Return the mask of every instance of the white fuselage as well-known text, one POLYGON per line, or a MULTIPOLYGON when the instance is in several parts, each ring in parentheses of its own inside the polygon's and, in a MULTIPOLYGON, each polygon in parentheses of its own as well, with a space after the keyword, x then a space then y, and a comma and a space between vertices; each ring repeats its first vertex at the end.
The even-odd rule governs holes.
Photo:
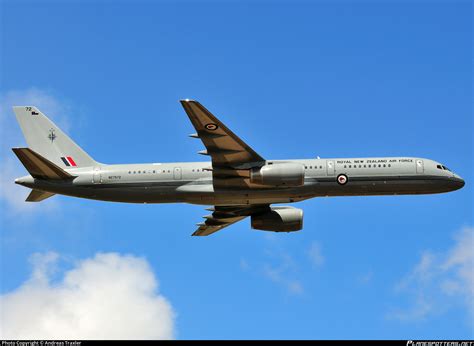
POLYGON ((216 189, 213 184, 212 164, 208 162, 189 162, 109 165, 99 164, 94 167, 74 168, 66 171, 78 177, 69 182, 60 182, 36 180, 29 176, 17 179, 16 183, 40 190, 78 197, 109 201, 140 203, 174 203, 179 202, 208 205, 230 205, 287 203, 322 196, 422 194, 448 192, 461 188, 464 184, 463 180, 440 164, 432 160, 407 157, 390 157, 388 158, 351 158, 292 160, 267 160, 266 164, 275 164, 291 162, 302 164, 305 168, 304 185, 296 187, 282 187, 260 186, 244 189, 216 189), (343 175, 348 179, 342 185, 338 180, 339 175, 343 175))

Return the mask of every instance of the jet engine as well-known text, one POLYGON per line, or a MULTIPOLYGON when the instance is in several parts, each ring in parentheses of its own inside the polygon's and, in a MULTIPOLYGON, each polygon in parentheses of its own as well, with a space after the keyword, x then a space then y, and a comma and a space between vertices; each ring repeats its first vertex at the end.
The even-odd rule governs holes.
POLYGON ((291 232, 301 230, 303 226, 303 211, 300 209, 288 206, 283 206, 279 207, 272 207, 269 211, 262 214, 251 215, 251 226, 253 229, 278 232, 291 232))
POLYGON ((276 163, 272 164, 268 164, 258 168, 251 169, 250 180, 251 182, 257 184, 273 186, 282 186, 295 187, 304 185, 304 180, 305 172, 304 165, 296 163, 276 163))

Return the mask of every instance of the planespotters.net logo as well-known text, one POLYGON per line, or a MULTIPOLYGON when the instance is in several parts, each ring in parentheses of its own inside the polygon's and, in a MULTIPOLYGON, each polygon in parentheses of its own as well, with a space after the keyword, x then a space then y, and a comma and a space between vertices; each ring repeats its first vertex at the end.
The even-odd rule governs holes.
POLYGON ((409 346, 474 346, 474 341, 415 341, 409 340, 406 345, 409 346))

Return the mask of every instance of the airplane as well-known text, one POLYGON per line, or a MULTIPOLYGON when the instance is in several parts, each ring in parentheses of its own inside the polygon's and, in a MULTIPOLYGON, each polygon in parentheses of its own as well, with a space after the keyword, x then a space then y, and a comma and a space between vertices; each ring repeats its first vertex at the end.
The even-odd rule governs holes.
POLYGON ((138 203, 187 203, 212 206, 206 210, 211 211, 198 226, 192 236, 207 236, 247 217, 251 218, 251 228, 258 230, 280 232, 300 231, 303 227, 303 210, 289 206, 270 206, 276 204, 297 202, 316 197, 339 196, 396 195, 429 194, 453 191, 462 188, 465 183, 462 178, 440 163, 428 159, 411 157, 345 158, 279 160, 267 160, 256 152, 197 101, 185 99, 180 101, 197 133, 189 136, 201 140, 206 148, 198 153, 210 156, 212 162, 184 162, 137 164, 103 164, 94 160, 37 108, 33 106, 14 106, 14 111, 29 147, 12 149, 30 175, 16 179, 15 183, 32 189, 26 201, 39 202, 57 194, 103 201, 138 203))

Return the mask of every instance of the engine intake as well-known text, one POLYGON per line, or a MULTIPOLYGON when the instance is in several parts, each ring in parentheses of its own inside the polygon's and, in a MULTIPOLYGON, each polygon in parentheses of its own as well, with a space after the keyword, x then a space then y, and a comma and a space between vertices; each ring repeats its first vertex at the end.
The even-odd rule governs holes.
POLYGON ((301 230, 303 226, 303 211, 300 209, 288 206, 283 206, 279 207, 272 207, 271 210, 265 213, 251 216, 251 226, 253 229, 278 232, 291 232, 301 230))
POLYGON ((275 163, 270 165, 265 165, 259 168, 255 168, 251 170, 250 179, 251 182, 257 184, 275 186, 282 186, 295 187, 304 185, 305 170, 303 164, 293 163, 275 163))

